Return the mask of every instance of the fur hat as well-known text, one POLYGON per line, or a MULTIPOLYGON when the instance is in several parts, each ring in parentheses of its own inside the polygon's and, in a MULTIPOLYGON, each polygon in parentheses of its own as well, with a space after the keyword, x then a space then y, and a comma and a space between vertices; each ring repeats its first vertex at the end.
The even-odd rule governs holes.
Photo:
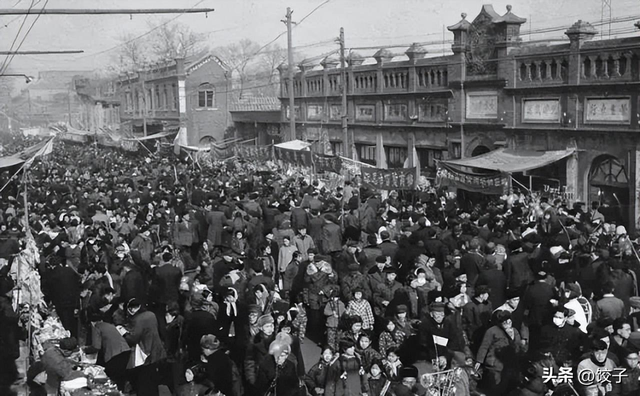
POLYGON ((215 350, 219 349, 220 345, 220 342, 216 336, 211 334, 207 334, 207 335, 202 336, 200 340, 200 344, 201 348, 207 348, 205 349, 215 350))
POLYGON ((263 315, 259 317, 257 321, 257 327, 260 328, 268 324, 274 324, 275 321, 274 320, 273 316, 269 315, 263 315))
POLYGON ((284 342, 275 340, 269 346, 269 354, 275 357, 278 357, 285 353, 289 354, 291 350, 290 346, 284 342))

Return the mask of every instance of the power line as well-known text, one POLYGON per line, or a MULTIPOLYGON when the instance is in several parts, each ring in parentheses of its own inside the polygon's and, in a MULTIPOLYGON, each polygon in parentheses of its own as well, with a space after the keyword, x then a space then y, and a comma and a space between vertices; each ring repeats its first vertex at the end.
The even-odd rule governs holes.
MULTIPOLYGON (((41 16, 43 12, 40 12, 36 17, 27 31, 23 37, 17 48, 16 52, 19 51, 27 37, 41 16)), ((13 60, 17 54, 13 54, 9 60, 5 68, 0 73, 0 74, 6 72, 6 71, 13 60)), ((44 11, 49 1, 50 0, 46 0, 45 3, 40 11, 43 11, 44 11)))
MULTIPOLYGON (((17 40, 24 26, 29 15, 28 13, 26 14, 24 18, 15 37, 14 38, 10 47, 9 51, 12 51, 17 40)), ((5 67, 10 56, 6 56, 0 68, 0 74, 4 73, 6 71, 5 67)), ((34 6, 34 1, 36 0, 32 0, 29 8, 29 12, 34 6)))
MULTIPOLYGON (((279 34, 273 39, 266 44, 261 47, 256 51, 244 60, 239 64, 245 64, 249 62, 253 58, 260 53, 266 48, 272 44, 276 41, 288 32, 285 30, 279 34)), ((295 26, 296 27, 323 6, 330 2, 332 0, 326 0, 315 8, 301 19, 295 26)), ((240 65, 234 65, 233 68, 236 68, 240 65)))
MULTIPOLYGON (((184 12, 179 14, 163 23, 162 23, 155 27, 142 34, 124 42, 105 50, 95 53, 89 54, 76 59, 84 59, 88 57, 92 57, 100 55, 106 53, 144 37, 176 20, 188 12, 184 12)), ((200 0, 193 6, 189 10, 193 9, 199 5, 204 2, 204 0, 200 0)))
MULTIPOLYGON (((195 9, 195 7, 192 7, 188 9, 179 8, 181 9, 172 8, 174 9, 165 8, 155 9, 53 9, 45 10, 41 13, 49 15, 123 15, 146 14, 169 14, 202 13, 207 13, 216 11, 212 8, 195 9)), ((0 15, 23 15, 26 10, 4 9, 0 9, 0 15)))
MULTIPOLYGON (((372 46, 350 47, 349 50, 371 50, 409 47, 415 43, 401 43, 399 44, 393 44, 378 46, 372 46)), ((557 27, 540 28, 522 32, 521 31, 520 36, 532 34, 539 34, 563 31, 569 28, 566 26, 555 26, 557 27)), ((452 44, 453 40, 436 40, 434 41, 416 42, 416 44, 423 46, 448 44, 452 44)), ((637 20, 640 16, 640 15, 632 15, 628 16, 615 18, 612 22, 615 23, 622 23, 637 20)), ((635 31, 635 28, 629 27, 621 28, 620 33, 630 33, 635 31)), ((529 42, 543 42, 549 40, 541 39, 542 40, 528 41, 529 42)), ((595 27, 600 26, 599 22, 591 24, 595 27)))

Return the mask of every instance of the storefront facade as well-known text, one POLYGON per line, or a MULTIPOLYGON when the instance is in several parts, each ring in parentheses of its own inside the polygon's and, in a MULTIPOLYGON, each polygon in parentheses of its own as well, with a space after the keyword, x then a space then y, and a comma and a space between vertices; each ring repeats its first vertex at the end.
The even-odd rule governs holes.
MULTIPOLYGON (((435 174, 435 161, 480 155, 504 147, 514 150, 546 151, 575 149, 574 154, 542 169, 524 172, 535 181, 531 185, 552 190, 569 201, 600 202, 619 207, 627 225, 638 226, 640 181, 636 167, 640 158, 638 134, 640 130, 638 104, 640 37, 593 40, 597 32, 590 24, 579 20, 565 31, 566 41, 555 44, 521 42, 520 27, 526 20, 513 14, 509 6, 505 15, 500 15, 489 5, 485 5, 473 21, 463 20, 447 28, 453 33, 452 55, 428 57, 424 49, 416 44, 407 49, 403 59, 394 59, 388 50, 382 49, 373 56, 375 63, 353 54, 347 60, 346 76, 348 103, 347 109, 349 150, 345 150, 345 137, 341 129, 340 83, 341 73, 336 57, 325 58, 320 65, 300 64, 294 78, 296 125, 298 138, 304 138, 310 129, 314 135, 327 136, 335 152, 344 153, 353 150, 360 161, 375 163, 377 142, 382 140, 389 167, 401 166, 415 147, 424 174, 435 174)), ((281 90, 283 134, 287 135, 289 113, 286 69, 282 68, 281 90)))

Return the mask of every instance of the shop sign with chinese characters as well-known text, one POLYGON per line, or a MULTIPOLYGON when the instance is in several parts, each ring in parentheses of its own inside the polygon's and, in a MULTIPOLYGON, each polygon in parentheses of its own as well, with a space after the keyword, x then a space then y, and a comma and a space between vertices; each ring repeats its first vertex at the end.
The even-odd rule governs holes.
POLYGON ((371 187, 382 190, 401 190, 414 189, 417 183, 416 176, 416 168, 402 168, 390 169, 368 168, 361 168, 363 183, 371 187))
POLYGON ((487 175, 472 174, 460 171, 441 162, 438 166, 436 177, 436 185, 440 187, 448 186, 462 189, 467 191, 480 192, 486 194, 503 194, 508 193, 510 177, 507 173, 502 173, 487 175))
POLYGON ((560 122, 560 103, 559 99, 527 99, 523 101, 523 122, 560 122))
POLYGON ((585 121, 588 123, 615 123, 628 124, 630 121, 630 98, 587 98, 585 101, 585 121))

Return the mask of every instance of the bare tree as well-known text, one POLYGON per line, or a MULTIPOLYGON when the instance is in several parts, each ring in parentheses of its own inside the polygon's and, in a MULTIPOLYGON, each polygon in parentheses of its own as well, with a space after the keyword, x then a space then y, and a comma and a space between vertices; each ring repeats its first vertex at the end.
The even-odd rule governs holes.
POLYGON ((188 26, 181 23, 168 23, 165 21, 155 25, 151 24, 148 26, 154 31, 149 37, 149 45, 154 58, 157 59, 172 59, 178 57, 187 57, 196 54, 204 49, 204 35, 193 32, 188 26))
POLYGON ((279 73, 277 69, 279 65, 283 63, 287 58, 287 50, 281 47, 277 44, 265 48, 260 57, 260 64, 259 79, 265 85, 259 88, 259 92, 266 96, 276 96, 279 90, 279 73))
POLYGON ((119 39, 120 43, 119 50, 115 55, 114 62, 107 69, 113 72, 123 72, 141 69, 145 64, 178 57, 188 57, 206 49, 204 36, 194 32, 186 25, 176 22, 168 23, 164 21, 157 24, 150 24, 151 34, 141 37, 137 37, 131 34, 122 35, 119 39))
POLYGON ((242 97, 245 89, 245 85, 250 78, 249 78, 252 73, 252 66, 256 61, 256 57, 259 53, 260 45, 248 39, 243 39, 238 42, 214 49, 214 53, 224 61, 230 68, 232 72, 236 74, 238 81, 238 87, 239 97, 242 97))
POLYGON ((120 45, 119 50, 115 55, 116 59, 109 69, 115 72, 122 72, 140 69, 144 64, 150 61, 148 47, 148 42, 142 38, 138 38, 129 33, 119 37, 120 45))

